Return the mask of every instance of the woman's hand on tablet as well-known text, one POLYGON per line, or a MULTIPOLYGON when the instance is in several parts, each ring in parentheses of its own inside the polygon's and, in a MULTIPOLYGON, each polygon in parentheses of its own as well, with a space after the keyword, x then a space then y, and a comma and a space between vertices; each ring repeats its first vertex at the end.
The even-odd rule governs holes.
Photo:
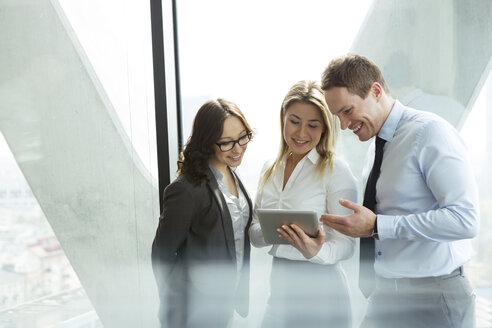
POLYGON ((308 236, 300 227, 295 224, 285 225, 285 224, 280 227, 276 229, 278 230, 280 236, 286 240, 293 246, 300 251, 305 258, 309 259, 315 256, 319 251, 324 243, 326 234, 322 226, 319 227, 317 237, 312 237, 308 236))

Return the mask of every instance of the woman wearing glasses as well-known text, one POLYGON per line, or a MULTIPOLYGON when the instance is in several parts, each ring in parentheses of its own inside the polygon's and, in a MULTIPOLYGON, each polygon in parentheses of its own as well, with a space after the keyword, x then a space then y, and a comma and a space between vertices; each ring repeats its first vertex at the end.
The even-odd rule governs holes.
POLYGON ((250 244, 247 232, 251 221, 252 213, 252 206, 246 190, 234 170, 241 163, 248 144, 252 137, 252 131, 241 111, 235 104, 221 99, 205 102, 196 114, 191 135, 178 162, 178 177, 164 191, 163 209, 152 248, 152 263, 159 290, 161 304, 159 316, 163 326, 170 327, 227 327, 235 309, 244 317, 248 311, 249 266, 250 244))
MULTIPOLYGON (((334 154, 336 141, 339 128, 337 119, 329 111, 325 101, 323 92, 315 82, 300 81, 290 88, 281 106, 281 146, 276 160, 265 164, 262 172, 255 203, 255 208, 315 210, 319 216, 324 213, 350 214, 338 202, 340 198, 357 201, 357 193, 356 182, 346 162, 334 154)), ((266 328, 283 327, 351 327, 351 308, 349 292, 345 276, 338 262, 352 256, 355 245, 354 239, 343 235, 328 227, 320 226, 317 237, 313 238, 306 235, 302 229, 295 225, 279 227, 278 232, 290 244, 280 245, 269 245, 265 243, 258 220, 254 218, 248 234, 254 247, 272 246, 269 253, 273 258, 270 285, 270 296, 262 326, 266 328)))

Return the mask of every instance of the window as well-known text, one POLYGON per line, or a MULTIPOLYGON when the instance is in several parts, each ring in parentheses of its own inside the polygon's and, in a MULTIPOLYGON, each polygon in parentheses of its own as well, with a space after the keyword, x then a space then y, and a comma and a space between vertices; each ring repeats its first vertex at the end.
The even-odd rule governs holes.
MULTIPOLYGON (((255 196, 259 174, 264 162, 276 155, 280 138, 279 112, 283 98, 291 86, 300 80, 319 80, 330 59, 348 52, 370 5, 370 1, 310 1, 306 2, 292 1, 261 1, 235 2, 215 0, 211 1, 178 1, 178 22, 182 107, 182 119, 183 141, 188 139, 195 113, 205 101, 214 98, 224 98, 237 104, 256 133, 254 140, 248 144, 248 150, 238 171, 252 198, 255 196)), ((269 289, 269 277, 271 256, 266 253, 267 248, 259 249, 253 248, 252 253, 251 302, 254 306, 245 322, 238 317, 236 324, 251 327, 259 326, 267 300, 269 289)), ((356 256, 344 264, 350 280, 356 284, 356 256)), ((352 299, 360 299, 359 295, 352 299)))
POLYGON ((491 189, 492 176, 490 172, 490 167, 492 143, 492 132, 490 128, 492 121, 492 74, 489 74, 471 112, 462 129, 461 134, 468 148, 473 166, 479 191, 480 201, 480 212, 481 220, 479 234, 473 241, 473 246, 474 254, 471 261, 465 267, 465 272, 469 277, 477 295, 476 311, 477 327, 490 327, 492 323, 492 282, 490 278, 492 275, 492 265, 490 261, 492 257, 492 251, 489 245, 492 241, 492 187, 491 189))

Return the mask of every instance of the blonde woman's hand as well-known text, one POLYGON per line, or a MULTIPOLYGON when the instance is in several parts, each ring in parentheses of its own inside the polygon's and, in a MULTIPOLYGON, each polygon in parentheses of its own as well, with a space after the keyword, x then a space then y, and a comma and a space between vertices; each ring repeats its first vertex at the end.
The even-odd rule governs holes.
POLYGON ((311 237, 306 234, 300 227, 295 224, 285 225, 285 224, 277 228, 277 232, 281 235, 280 236, 286 240, 293 246, 300 251, 305 258, 309 259, 315 256, 319 251, 324 243, 326 234, 322 226, 319 227, 318 233, 316 237, 311 237))

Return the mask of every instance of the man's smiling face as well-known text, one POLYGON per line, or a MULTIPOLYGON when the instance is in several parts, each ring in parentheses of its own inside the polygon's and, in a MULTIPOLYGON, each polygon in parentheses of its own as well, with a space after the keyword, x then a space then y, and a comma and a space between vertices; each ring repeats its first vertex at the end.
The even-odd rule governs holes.
POLYGON ((360 141, 366 141, 378 134, 384 122, 385 118, 379 107, 378 88, 373 85, 368 94, 364 99, 357 95, 349 92, 346 87, 333 87, 325 91, 325 98, 329 108, 330 112, 338 117, 340 121, 342 129, 350 129, 357 135, 360 141))

